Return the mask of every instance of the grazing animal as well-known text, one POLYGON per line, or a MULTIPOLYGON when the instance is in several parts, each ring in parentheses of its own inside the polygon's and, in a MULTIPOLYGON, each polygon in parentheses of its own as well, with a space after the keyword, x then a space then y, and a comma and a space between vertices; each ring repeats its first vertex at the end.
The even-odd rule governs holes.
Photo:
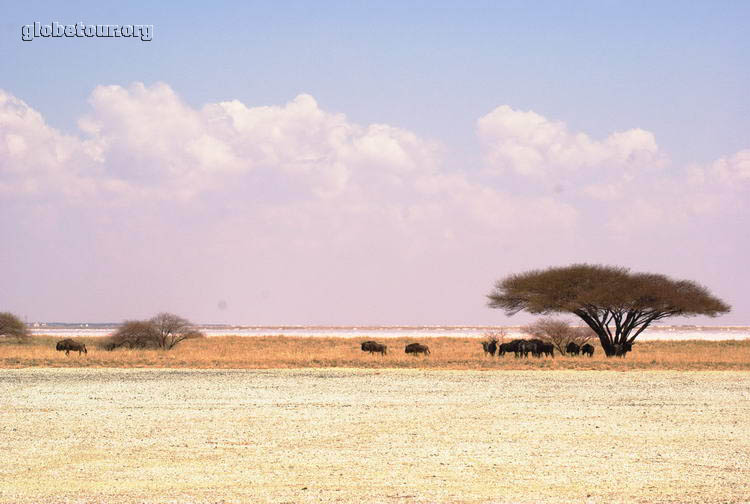
POLYGON ((536 353, 531 352, 534 357, 541 357, 543 352, 542 347, 545 343, 545 342, 539 339, 530 339, 529 342, 536 343, 537 347, 536 349, 536 353))
POLYGON ((573 342, 569 342, 567 346, 566 347, 566 353, 572 355, 579 355, 581 348, 577 344, 573 342))
POLYGON ((508 343, 505 343, 499 346, 498 355, 503 355, 506 353, 513 352, 515 355, 515 357, 519 357, 520 353, 519 348, 520 343, 525 340, 515 339, 508 343))
POLYGON ((416 343, 412 343, 405 346, 405 353, 409 354, 410 353, 415 355, 421 353, 425 355, 429 355, 430 353, 428 346, 422 344, 416 343))
POLYGON ((582 346, 580 350, 583 355, 587 355, 590 357, 592 357, 594 353, 594 348, 595 347, 590 344, 587 343, 582 346))
POLYGON ((512 352, 517 352, 517 344, 514 345, 511 341, 510 343, 505 343, 498 345, 497 354, 499 356, 503 356, 507 353, 512 352))
POLYGON ((632 343, 626 343, 622 344, 615 344, 614 347, 614 353, 613 355, 620 357, 624 357, 627 352, 632 351, 632 343))
POLYGON ((524 358, 528 358, 529 351, 533 356, 538 357, 540 354, 538 348, 538 343, 535 341, 529 340, 527 341, 522 341, 519 345, 519 352, 520 356, 524 358))
POLYGON ((87 353, 87 350, 85 344, 75 341, 71 339, 65 339, 58 342, 56 346, 56 351, 65 351, 65 354, 68 356, 70 351, 78 351, 80 356, 81 353, 87 353))
POLYGON ((540 354, 542 354, 542 353, 546 356, 548 356, 554 358, 554 345, 551 343, 549 343, 544 342, 539 345, 538 346, 540 354))
POLYGON ((373 341, 366 341, 361 344, 362 351, 366 351, 370 353, 370 354, 379 353, 383 355, 387 355, 387 346, 373 341))
POLYGON ((491 340, 482 342, 483 349, 485 353, 485 355, 490 354, 488 355, 494 356, 496 352, 498 347, 498 343, 497 340, 493 339, 491 340))

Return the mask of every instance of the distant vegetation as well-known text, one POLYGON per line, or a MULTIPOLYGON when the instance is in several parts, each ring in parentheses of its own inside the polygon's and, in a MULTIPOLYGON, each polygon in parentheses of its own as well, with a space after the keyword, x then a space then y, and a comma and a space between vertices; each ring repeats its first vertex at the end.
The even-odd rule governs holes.
POLYGON ((25 323, 20 318, 9 312, 0 312, 0 338, 8 339, 12 339, 20 341, 24 341, 28 340, 30 333, 25 323))
POLYGON ((205 335, 198 330, 186 319, 170 313, 160 313, 148 320, 139 320, 127 321, 111 336, 104 342, 103 347, 107 350, 113 350, 117 348, 144 349, 152 348, 166 350, 170 350, 183 340, 201 338, 205 335))

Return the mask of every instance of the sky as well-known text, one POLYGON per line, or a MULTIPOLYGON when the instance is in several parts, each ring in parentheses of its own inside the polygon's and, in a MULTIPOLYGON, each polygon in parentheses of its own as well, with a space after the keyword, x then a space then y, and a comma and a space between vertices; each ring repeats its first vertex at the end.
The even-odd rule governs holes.
POLYGON ((719 318, 670 319, 673 323, 750 324, 748 253, 750 197, 750 4, 743 2, 212 2, 183 2, 179 6, 137 1, 108 6, 95 2, 30 2, 2 5, 0 36, 0 311, 12 311, 29 321, 114 322, 170 311, 201 323, 348 325, 381 324, 522 324, 534 319, 526 314, 510 317, 485 305, 495 280, 526 270, 584 262, 615 265, 697 281, 732 306, 732 312, 719 318), (153 25, 152 41, 122 37, 39 37, 22 41, 22 26, 35 24, 153 25))

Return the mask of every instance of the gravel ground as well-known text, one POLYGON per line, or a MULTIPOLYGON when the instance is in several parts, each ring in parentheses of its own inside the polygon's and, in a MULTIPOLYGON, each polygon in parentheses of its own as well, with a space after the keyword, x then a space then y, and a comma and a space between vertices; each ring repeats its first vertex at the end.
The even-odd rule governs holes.
POLYGON ((368 370, 331 369, 240 371, 89 369, 0 369, 0 503, 51 502, 185 503, 192 502, 384 502, 750 502, 750 374, 741 372, 471 371, 368 370))

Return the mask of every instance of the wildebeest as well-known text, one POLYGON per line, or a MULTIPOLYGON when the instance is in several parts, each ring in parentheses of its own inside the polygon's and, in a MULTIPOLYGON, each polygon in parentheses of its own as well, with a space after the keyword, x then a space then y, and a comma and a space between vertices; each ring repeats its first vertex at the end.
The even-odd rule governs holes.
POLYGON ((580 348, 581 352, 583 355, 587 355, 592 358, 594 351, 594 346, 588 343, 586 343, 580 348))
POLYGON ((366 351, 371 353, 371 354, 375 353, 379 353, 383 355, 387 354, 387 346, 373 341, 366 341, 361 344, 362 351, 366 351))
POLYGON ((56 349, 58 351, 65 351, 65 354, 68 356, 70 351, 78 351, 80 356, 81 353, 87 353, 87 350, 85 344, 75 341, 71 339, 65 339, 57 342, 56 349))
POLYGON ((613 355, 615 356, 624 357, 627 352, 632 351, 632 343, 626 343, 622 344, 615 344, 614 347, 614 351, 613 355))
POLYGON ((506 353, 511 352, 517 353, 517 343, 511 342, 507 343, 503 343, 498 345, 497 352, 498 356, 504 356, 506 353))
POLYGON ((530 351, 532 355, 536 357, 540 355, 538 348, 538 344, 536 341, 528 340, 524 341, 522 340, 519 344, 519 353, 521 357, 527 358, 530 351))
POLYGON ((415 354, 422 353, 429 356, 430 352, 428 346, 422 344, 416 343, 412 343, 405 346, 405 353, 410 354, 408 353, 415 354))
POLYGON ((535 357, 541 357, 543 352, 543 346, 547 343, 539 339, 533 339, 528 340, 529 342, 537 344, 536 345, 536 350, 534 353, 532 350, 532 355, 535 357))
POLYGON ((504 343, 498 346, 498 355, 503 357, 506 353, 513 352, 517 358, 519 355, 519 347, 520 343, 525 340, 515 339, 508 343, 504 343))
POLYGON ((497 350, 498 346, 498 341, 494 339, 491 340, 482 342, 482 346, 486 356, 488 354, 494 356, 497 350))
POLYGON ((566 353, 572 355, 579 355, 581 348, 577 344, 573 342, 569 342, 567 346, 566 347, 566 353))
POLYGON ((543 353, 545 356, 549 356, 554 358, 554 345, 551 343, 543 342, 540 344, 538 344, 538 348, 541 355, 543 353))

